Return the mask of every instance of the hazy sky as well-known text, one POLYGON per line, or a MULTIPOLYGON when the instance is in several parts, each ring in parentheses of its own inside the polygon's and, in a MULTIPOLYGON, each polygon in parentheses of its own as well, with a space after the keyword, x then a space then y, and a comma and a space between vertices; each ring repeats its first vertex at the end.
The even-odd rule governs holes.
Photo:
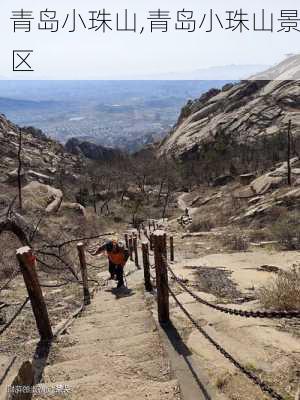
MULTIPOLYGON (((176 12, 184 8, 195 12, 194 16, 199 26, 204 15, 212 9, 225 19, 227 10, 236 10, 241 8, 250 14, 251 20, 254 11, 261 14, 262 7, 266 10, 266 21, 270 21, 270 12, 274 13, 275 27, 280 28, 278 20, 281 10, 298 10, 300 18, 300 0, 254 0, 250 1, 240 0, 155 0, 148 1, 144 0, 46 0, 3 0, 0 5, 0 46, 1 52, 0 77, 14 79, 24 78, 39 79, 82 79, 137 78, 144 75, 191 71, 202 68, 234 64, 260 64, 269 65, 281 61, 287 53, 300 53, 300 32, 286 33, 252 32, 244 32, 225 30, 218 27, 218 21, 214 19, 214 32, 205 34, 208 24, 201 31, 198 26, 196 32, 177 31, 173 28, 176 21, 176 12), (38 30, 39 12, 46 9, 51 10, 56 10, 61 25, 74 8, 90 25, 88 11, 105 9, 112 14, 113 26, 115 26, 115 13, 128 8, 130 16, 136 11, 139 30, 143 25, 145 29, 142 35, 129 32, 110 32, 105 34, 83 28, 77 17, 78 31, 70 34, 66 28, 55 33, 38 30), (35 72, 31 73, 12 72, 12 50, 34 50, 31 59, 35 72), (149 12, 159 9, 171 12, 172 19, 169 23, 170 31, 166 34, 159 31, 149 32, 150 23, 147 19, 149 12), (13 32, 12 12, 22 9, 34 12, 35 19, 32 23, 32 32, 28 33, 21 31, 13 32)), ((207 15, 205 23, 209 22, 207 15)), ((68 22, 71 22, 71 14, 68 22)))

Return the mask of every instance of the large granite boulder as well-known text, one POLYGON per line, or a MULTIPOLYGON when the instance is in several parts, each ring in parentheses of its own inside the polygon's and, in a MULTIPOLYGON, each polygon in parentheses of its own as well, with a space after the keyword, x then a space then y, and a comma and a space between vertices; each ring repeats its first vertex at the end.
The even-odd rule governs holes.
POLYGON ((62 202, 63 196, 61 190, 52 187, 41 183, 34 180, 23 188, 23 200, 25 209, 37 210, 43 210, 47 213, 53 213, 58 211, 62 202))

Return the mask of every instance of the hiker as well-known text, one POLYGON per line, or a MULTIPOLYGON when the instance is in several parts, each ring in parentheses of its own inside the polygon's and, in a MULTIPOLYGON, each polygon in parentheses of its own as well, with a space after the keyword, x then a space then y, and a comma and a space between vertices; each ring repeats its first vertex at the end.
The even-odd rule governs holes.
POLYGON ((95 252, 91 253, 94 256, 102 253, 102 252, 106 251, 109 263, 109 270, 110 276, 109 280, 114 280, 115 278, 118 282, 117 287, 118 289, 124 287, 124 281, 123 277, 124 267, 129 257, 129 252, 122 241, 113 240, 109 240, 103 245, 98 248, 95 252))

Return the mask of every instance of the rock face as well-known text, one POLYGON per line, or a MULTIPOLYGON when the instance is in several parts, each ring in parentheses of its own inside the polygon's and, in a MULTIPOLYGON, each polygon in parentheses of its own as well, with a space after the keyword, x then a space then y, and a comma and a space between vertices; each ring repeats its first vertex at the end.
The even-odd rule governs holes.
MULTIPOLYGON (((199 152, 203 145, 214 143, 220 134, 238 143, 252 142, 263 136, 275 135, 287 130, 288 121, 292 119, 293 135, 300 135, 300 80, 288 80, 290 76, 294 76, 294 70, 299 69, 299 56, 294 56, 277 66, 279 80, 254 80, 245 81, 231 86, 227 86, 221 91, 213 89, 195 101, 190 101, 183 109, 177 123, 167 138, 163 140, 159 147, 159 153, 168 155, 178 159, 188 159, 199 152)), ((272 78, 275 72, 264 76, 272 78)), ((264 78, 263 74, 259 79, 264 78)))
POLYGON ((70 138, 64 148, 70 153, 77 155, 82 155, 90 159, 95 160, 105 161, 109 161, 116 158, 121 156, 121 151, 114 149, 107 148, 90 142, 81 141, 75 138, 70 138))

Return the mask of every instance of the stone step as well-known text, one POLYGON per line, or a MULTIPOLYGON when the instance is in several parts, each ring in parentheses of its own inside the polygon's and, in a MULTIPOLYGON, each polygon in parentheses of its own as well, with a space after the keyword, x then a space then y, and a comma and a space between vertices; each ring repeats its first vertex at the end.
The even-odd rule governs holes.
POLYGON ((174 380, 166 382, 146 381, 136 377, 127 376, 125 369, 122 377, 115 378, 108 370, 105 375, 101 374, 86 377, 76 380, 64 381, 43 385, 36 385, 35 392, 40 389, 42 393, 38 395, 36 394, 32 397, 35 399, 45 399, 60 400, 63 398, 66 400, 96 400, 100 399, 111 400, 119 400, 123 399, 138 400, 171 400, 180 399, 179 394, 178 382, 174 380), (55 393, 56 388, 61 388, 65 385, 69 393, 62 394, 61 392, 55 393), (48 393, 43 393, 43 387, 46 388, 48 393))
POLYGON ((140 299, 132 299, 132 302, 114 301, 108 300, 108 301, 95 302, 88 307, 85 313, 87 315, 101 313, 107 313, 112 312, 110 313, 120 312, 120 314, 124 313, 128 313, 131 311, 129 310, 136 311, 141 311, 147 309, 146 304, 145 306, 145 301, 140 299))
MULTIPOLYGON (((111 357, 118 356, 125 356, 125 355, 138 362, 147 361, 158 355, 162 354, 162 349, 158 342, 158 336, 155 334, 141 335, 135 338, 132 342, 116 340, 112 341, 109 346, 105 343, 91 344, 68 346, 62 342, 62 346, 59 342, 52 347, 52 351, 55 355, 54 361, 61 362, 72 360, 76 360, 86 356, 88 354, 110 355, 111 357)), ((51 352, 50 355, 52 359, 51 352)))
POLYGON ((161 357, 147 361, 142 363, 138 363, 126 355, 111 357, 111 355, 106 356, 97 354, 92 354, 80 359, 57 363, 51 366, 45 368, 43 376, 45 384, 50 383, 65 380, 63 381, 75 380, 100 374, 103 376, 114 377, 114 379, 118 380, 125 376, 127 377, 134 377, 149 381, 153 380, 158 381, 166 381, 170 379, 170 368, 169 364, 165 358, 161 357))
POLYGON ((103 312, 99 319, 99 313, 84 313, 78 318, 76 322, 76 326, 82 324, 80 323, 85 323, 92 326, 99 327, 119 326, 128 325, 132 323, 136 323, 144 321, 144 320, 152 318, 152 314, 149 310, 145 309, 145 310, 136 311, 132 310, 128 313, 121 313, 116 311, 110 312, 103 312))
POLYGON ((146 334, 157 331, 157 328, 153 320, 147 319, 145 321, 129 325, 120 326, 112 327, 97 327, 83 323, 73 326, 71 335, 74 339, 79 341, 83 344, 88 343, 96 343, 108 341, 109 342, 115 339, 125 339, 133 338, 142 334, 146 334))

